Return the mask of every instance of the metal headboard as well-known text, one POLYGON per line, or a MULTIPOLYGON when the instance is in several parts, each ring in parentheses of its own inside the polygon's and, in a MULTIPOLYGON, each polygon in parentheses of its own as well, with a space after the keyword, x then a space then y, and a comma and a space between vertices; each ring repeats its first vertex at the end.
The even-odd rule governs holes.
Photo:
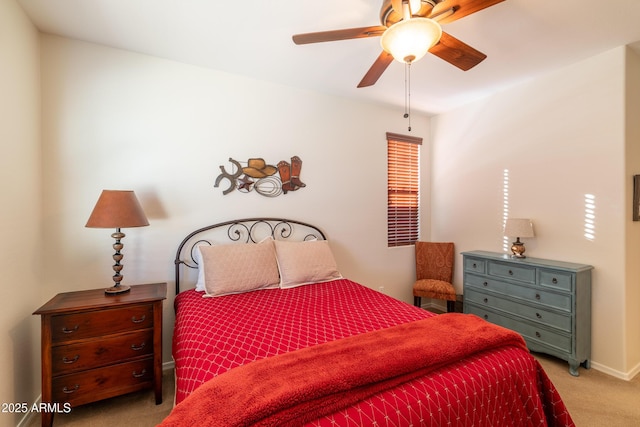
POLYGON ((198 268, 194 253, 197 246, 201 244, 212 245, 216 244, 241 243, 256 243, 269 236, 277 240, 301 241, 313 239, 326 240, 324 233, 317 227, 307 223, 283 218, 247 218, 227 221, 200 228, 188 234, 179 245, 174 262, 175 266, 175 288, 176 296, 180 291, 180 265, 193 269, 198 268))

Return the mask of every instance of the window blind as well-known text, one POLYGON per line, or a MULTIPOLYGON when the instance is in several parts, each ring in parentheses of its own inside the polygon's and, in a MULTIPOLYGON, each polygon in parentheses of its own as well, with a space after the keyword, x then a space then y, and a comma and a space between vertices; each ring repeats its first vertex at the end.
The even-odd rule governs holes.
POLYGON ((387 133, 388 151, 388 202, 387 207, 388 247, 413 245, 419 238, 419 189, 420 177, 419 162, 421 139, 397 134, 387 133))

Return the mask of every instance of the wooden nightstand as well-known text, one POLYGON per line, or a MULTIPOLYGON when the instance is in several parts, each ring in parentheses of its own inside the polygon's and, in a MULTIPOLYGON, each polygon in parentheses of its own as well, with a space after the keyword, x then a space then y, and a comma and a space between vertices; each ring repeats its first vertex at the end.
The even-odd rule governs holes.
MULTIPOLYGON (((42 354, 42 403, 76 406, 148 388, 154 388, 156 404, 162 403, 162 302, 166 297, 166 283, 133 285, 130 292, 117 295, 105 295, 104 289, 98 289, 58 294, 34 313, 41 316, 42 354)), ((42 412, 42 426, 52 426, 53 412, 42 412)))

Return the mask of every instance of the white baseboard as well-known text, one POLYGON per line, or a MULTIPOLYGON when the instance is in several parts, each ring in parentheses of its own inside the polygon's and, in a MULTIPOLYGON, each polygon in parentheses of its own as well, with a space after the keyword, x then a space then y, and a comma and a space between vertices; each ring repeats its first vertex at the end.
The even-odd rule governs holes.
POLYGON ((591 364, 591 368, 597 370, 606 374, 622 380, 629 381, 635 377, 640 371, 640 364, 627 373, 619 371, 592 361, 591 364))

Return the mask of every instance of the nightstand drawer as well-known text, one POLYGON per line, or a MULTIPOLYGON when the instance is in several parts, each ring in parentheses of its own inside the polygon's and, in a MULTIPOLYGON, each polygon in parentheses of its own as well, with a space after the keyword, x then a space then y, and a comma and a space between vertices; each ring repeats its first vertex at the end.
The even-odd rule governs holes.
POLYGON ((145 329, 153 326, 153 305, 150 304, 119 308, 73 314, 53 316, 51 321, 52 325, 52 339, 53 343, 70 341, 85 338, 98 337, 103 335, 139 329, 145 329))
POLYGON ((52 361, 53 371, 58 375, 67 374, 76 371, 94 368, 111 364, 116 360, 126 360, 151 354, 153 350, 153 329, 148 329, 104 339, 93 340, 75 344, 56 346, 52 348, 52 361))
POLYGON ((471 304, 465 305, 467 312, 476 315, 492 323, 502 326, 520 333, 525 339, 530 348, 532 343, 537 343, 565 352, 572 352, 572 335, 553 332, 536 324, 517 320, 488 309, 471 304))
POLYGON ((154 379, 154 372, 153 357, 145 359, 96 369, 79 373, 52 378, 52 396, 54 402, 68 402, 74 405, 78 405, 134 391, 149 386, 154 379))
POLYGON ((529 321, 539 323, 569 332, 571 331, 572 321, 570 315, 556 313, 539 307, 531 306, 485 293, 479 292, 471 288, 467 288, 465 295, 465 300, 484 307, 500 310, 518 315, 529 321))
POLYGON ((531 267, 522 266, 518 266, 489 261, 488 268, 488 273, 495 276, 507 278, 511 280, 516 280, 532 284, 536 282, 536 269, 531 267))

